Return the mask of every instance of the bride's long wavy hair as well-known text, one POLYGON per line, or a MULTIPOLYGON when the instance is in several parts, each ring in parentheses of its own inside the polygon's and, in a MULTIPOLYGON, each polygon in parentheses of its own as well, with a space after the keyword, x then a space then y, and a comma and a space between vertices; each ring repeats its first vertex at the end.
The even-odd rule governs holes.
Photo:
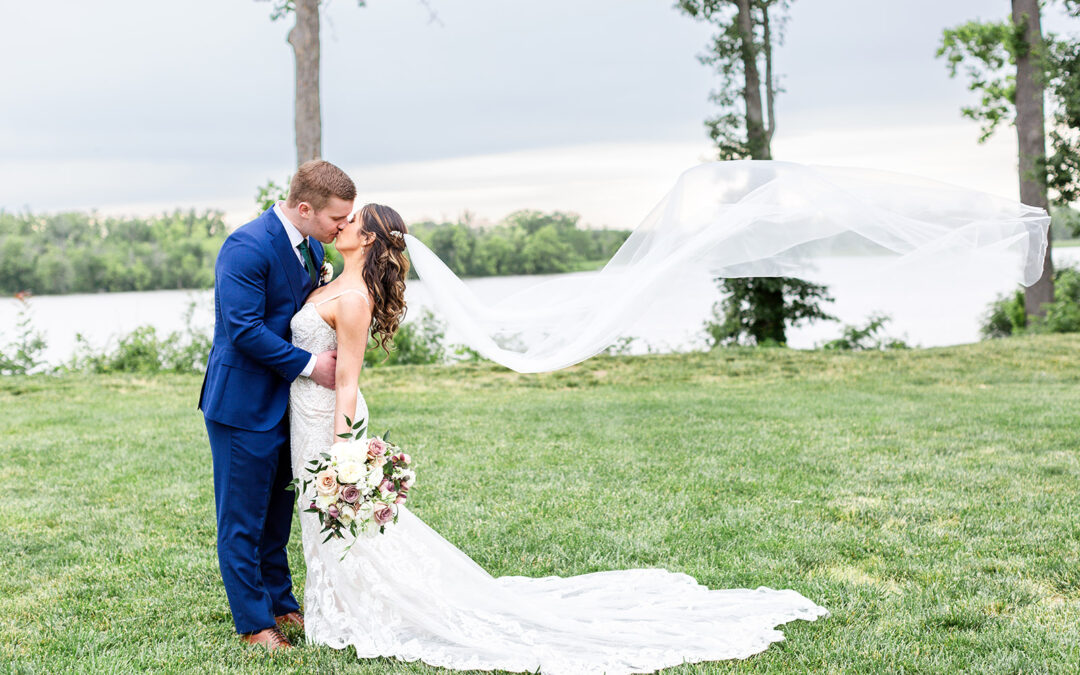
POLYGON ((362 272, 363 279, 372 296, 372 310, 371 335, 387 353, 391 350, 393 337, 406 314, 407 308, 404 297, 406 276, 411 265, 405 254, 406 243, 403 235, 409 232, 401 216, 392 208, 378 204, 367 204, 360 211, 363 232, 373 233, 375 237, 367 253, 362 272))

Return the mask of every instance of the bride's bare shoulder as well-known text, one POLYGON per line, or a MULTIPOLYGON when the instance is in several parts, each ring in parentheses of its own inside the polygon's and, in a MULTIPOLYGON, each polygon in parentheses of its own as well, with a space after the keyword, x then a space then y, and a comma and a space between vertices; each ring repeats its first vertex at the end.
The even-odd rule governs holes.
POLYGON ((334 312, 336 319, 348 322, 354 322, 358 320, 369 320, 372 310, 367 290, 362 288, 351 288, 340 291, 334 298, 334 312))

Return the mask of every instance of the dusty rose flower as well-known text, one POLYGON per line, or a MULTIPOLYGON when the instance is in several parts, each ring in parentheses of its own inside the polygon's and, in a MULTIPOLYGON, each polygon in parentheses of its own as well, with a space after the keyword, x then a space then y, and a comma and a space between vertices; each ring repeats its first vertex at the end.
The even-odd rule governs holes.
POLYGON ((316 485, 316 489, 319 494, 330 496, 337 494, 338 488, 337 476, 334 471, 327 469, 316 475, 315 479, 316 485))
POLYGON ((332 505, 328 509, 327 514, 333 518, 337 518, 339 515, 339 511, 337 507, 332 505))
POLYGON ((347 485, 342 488, 340 495, 344 501, 350 504, 354 504, 359 499, 360 493, 358 488, 354 485, 347 485))
POLYGON ((379 485, 379 491, 384 495, 388 494, 394 490, 393 482, 389 479, 384 479, 379 485))
POLYGON ((381 439, 377 437, 372 437, 368 443, 368 457, 374 460, 385 455, 387 448, 386 443, 381 439))
POLYGON ((406 502, 407 498, 405 494, 401 493, 399 493, 399 494, 395 500, 395 504, 402 504, 406 502))
POLYGON ((378 525, 384 525, 390 522, 393 518, 394 514, 393 507, 389 504, 378 504, 375 508, 373 514, 373 518, 378 525))

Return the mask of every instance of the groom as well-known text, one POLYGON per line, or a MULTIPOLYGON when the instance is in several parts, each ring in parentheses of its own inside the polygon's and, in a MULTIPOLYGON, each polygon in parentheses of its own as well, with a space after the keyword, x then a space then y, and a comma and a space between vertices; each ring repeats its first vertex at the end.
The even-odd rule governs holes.
POLYGON ((278 627, 288 622, 303 627, 303 620, 292 592, 286 550, 291 528, 293 493, 285 490, 291 476, 287 406, 291 381, 305 375, 323 387, 334 388, 336 351, 314 355, 291 345, 290 320, 319 281, 324 243, 331 243, 346 224, 357 192, 352 181, 342 170, 327 162, 315 159, 300 166, 290 183, 289 197, 231 234, 222 245, 215 266, 215 331, 198 406, 204 414, 213 460, 219 565, 236 630, 246 642, 263 645, 272 650, 290 646, 278 627))

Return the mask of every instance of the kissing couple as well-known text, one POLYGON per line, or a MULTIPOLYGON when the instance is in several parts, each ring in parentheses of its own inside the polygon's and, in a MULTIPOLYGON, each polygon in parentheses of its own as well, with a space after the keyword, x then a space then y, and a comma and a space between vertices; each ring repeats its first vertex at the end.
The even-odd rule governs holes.
POLYGON ((304 632, 305 642, 355 650, 357 658, 394 657, 448 668, 542 672, 551 675, 639 673, 690 662, 749 657, 784 637, 775 627, 795 619, 814 620, 828 612, 793 590, 750 589, 710 590, 688 575, 652 568, 606 571, 568 577, 492 576, 399 503, 396 524, 383 533, 354 542, 322 537, 318 515, 304 510, 299 516, 306 574, 303 613, 293 591, 287 552, 295 495, 286 488, 310 461, 328 452, 338 435, 351 432, 349 420, 368 420, 368 410, 360 386, 365 350, 373 343, 389 348, 406 310, 407 246, 422 247, 393 208, 375 203, 354 209, 357 189, 346 173, 329 162, 315 159, 300 166, 290 183, 288 197, 227 236, 215 264, 215 329, 200 398, 212 454, 219 566, 236 632, 247 642, 275 651, 293 647, 280 628, 290 623, 304 632), (326 267, 324 246, 333 242, 345 265, 336 279, 326 267))

